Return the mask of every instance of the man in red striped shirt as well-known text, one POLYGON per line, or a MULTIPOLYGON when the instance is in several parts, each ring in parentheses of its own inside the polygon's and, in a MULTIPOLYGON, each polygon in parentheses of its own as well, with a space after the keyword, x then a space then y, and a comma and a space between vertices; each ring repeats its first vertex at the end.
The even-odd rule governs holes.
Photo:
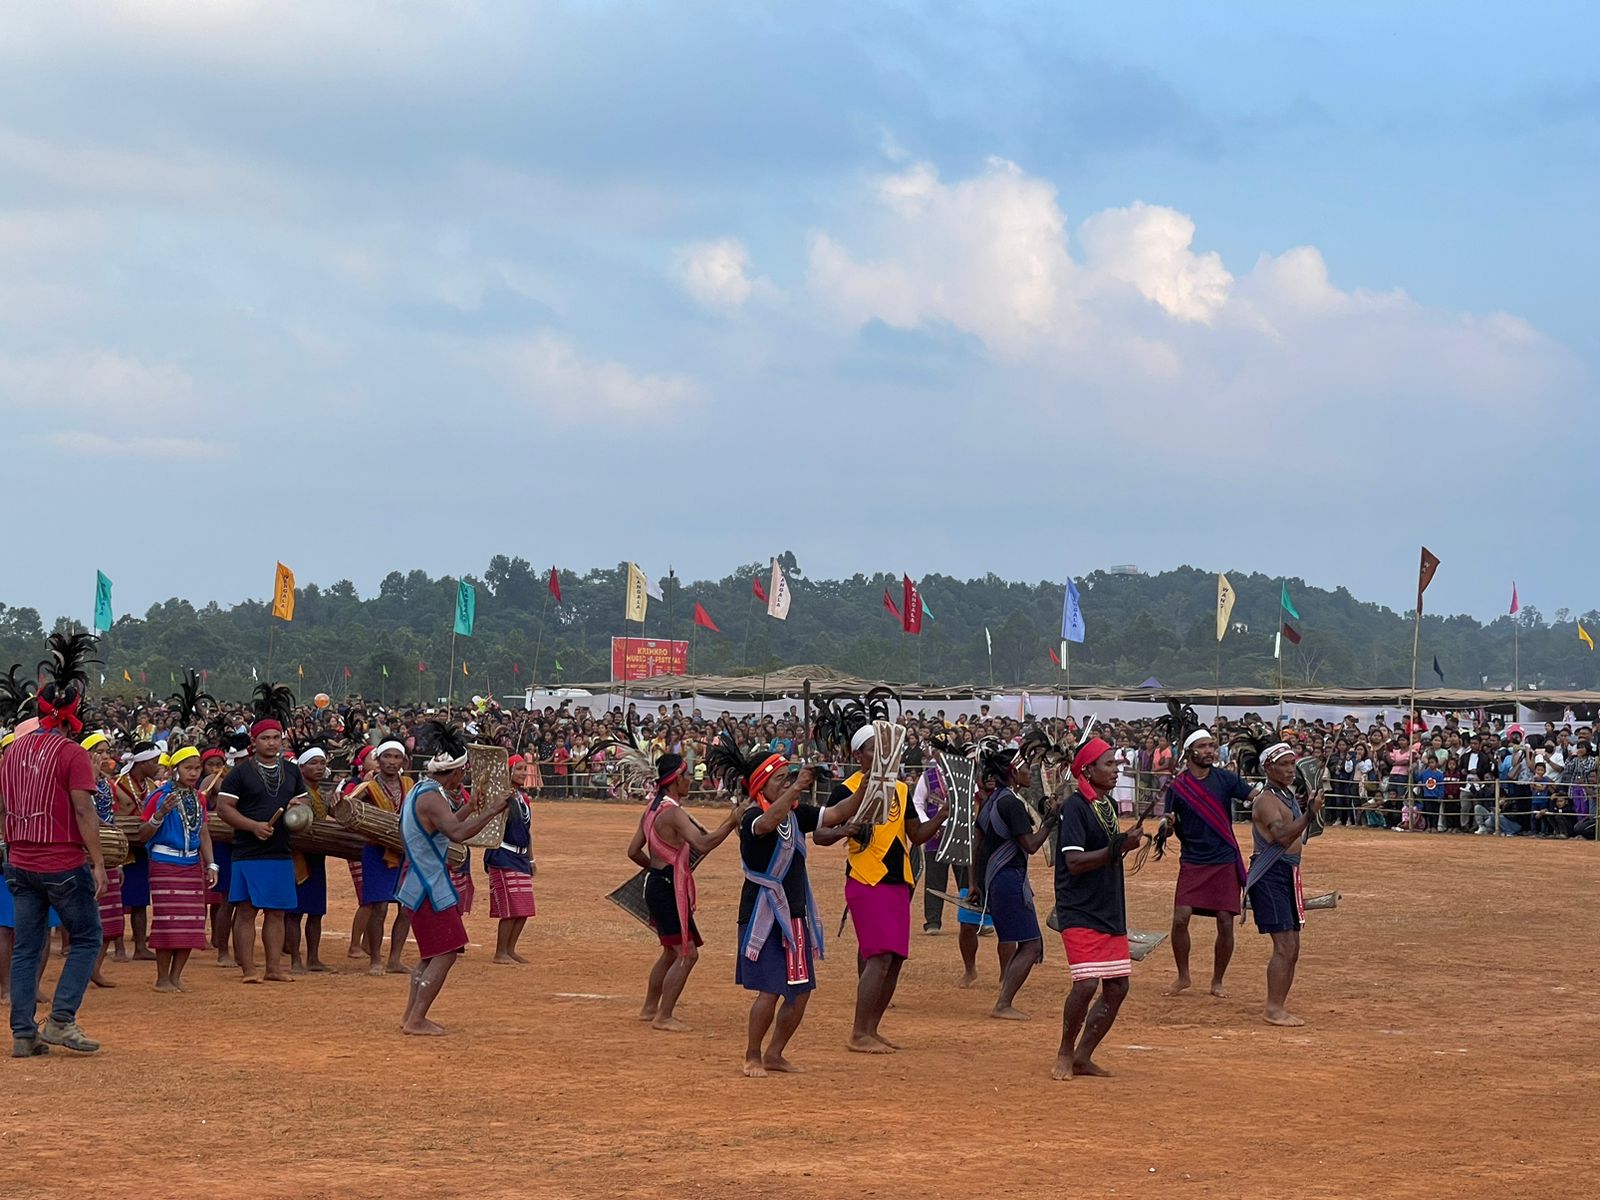
POLYGON ((11 981, 11 1022, 14 1058, 47 1054, 52 1044, 85 1054, 100 1048, 78 1028, 77 1015, 100 949, 101 932, 98 897, 107 885, 94 804, 95 772, 88 755, 73 738, 83 727, 76 711, 83 695, 77 684, 62 685, 48 683, 38 692, 39 729, 16 738, 0 762, 0 805, 7 848, 3 875, 14 902, 16 928, 11 981), (50 909, 54 907, 71 942, 45 1025, 37 1026, 35 1014, 39 962, 46 942, 50 909))

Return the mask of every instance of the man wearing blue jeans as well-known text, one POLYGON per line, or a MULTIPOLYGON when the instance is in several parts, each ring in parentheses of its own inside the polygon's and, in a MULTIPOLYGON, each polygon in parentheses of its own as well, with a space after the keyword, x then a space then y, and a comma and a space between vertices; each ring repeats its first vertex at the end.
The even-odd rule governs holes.
POLYGON ((97 895, 107 886, 94 801, 95 771, 87 754, 72 738, 83 729, 76 711, 83 695, 76 680, 46 683, 37 694, 39 729, 16 738, 0 762, 0 803, 7 846, 4 882, 14 902, 15 940, 11 978, 11 1022, 14 1058, 42 1055, 53 1045, 82 1053, 93 1053, 100 1047, 77 1026, 77 1013, 102 947, 97 895), (39 961, 47 939, 50 908, 58 913, 71 943, 46 1023, 38 1027, 35 1015, 39 961))

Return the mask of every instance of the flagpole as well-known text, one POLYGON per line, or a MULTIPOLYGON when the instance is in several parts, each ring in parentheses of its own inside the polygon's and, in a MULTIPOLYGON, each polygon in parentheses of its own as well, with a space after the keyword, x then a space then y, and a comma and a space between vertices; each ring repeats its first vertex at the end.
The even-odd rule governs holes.
POLYGON ((542 607, 540 626, 536 641, 536 652, 530 677, 530 684, 533 688, 537 688, 537 670, 542 649, 542 640, 544 635, 550 597, 548 584, 542 607))
POLYGON ((1220 721, 1220 674, 1221 652, 1221 640, 1219 638, 1216 649, 1216 666, 1214 678, 1215 690, 1214 726, 1220 721))
POLYGON ((1070 690, 1070 642, 1063 638, 1062 645, 1062 661, 1066 698, 1067 715, 1070 720, 1072 714, 1072 704, 1070 690))
MULTIPOLYGON (((1513 695, 1520 695, 1519 629, 1519 623, 1513 614, 1514 650, 1514 680, 1513 695)), ((1513 715, 1513 720, 1517 719, 1514 708, 1513 715)))
MULTIPOLYGON (((1420 592, 1415 617, 1410 702, 1406 735, 1408 752, 1415 723, 1418 659, 1420 639, 1421 603, 1420 604, 1420 592)), ((1415 765, 1413 762, 1412 769, 1414 778, 1415 765)))
POLYGON ((423 678, 425 671, 419 668, 418 675, 419 684, 418 701, 418 708, 423 707, 423 678))
MULTIPOLYGON (((1281 732, 1284 714, 1284 689, 1282 655, 1282 633, 1285 623, 1285 611, 1283 605, 1283 598, 1286 592, 1286 579, 1280 579, 1280 596, 1279 629, 1276 634, 1277 681, 1279 694, 1278 727, 1281 732)), ((1415 662, 1413 668, 1413 683, 1415 676, 1415 662)))
POLYGON ((449 683, 447 686, 447 707, 453 704, 453 686, 454 668, 456 660, 456 647, 457 635, 453 630, 452 634, 451 655, 451 663, 449 675, 449 683))

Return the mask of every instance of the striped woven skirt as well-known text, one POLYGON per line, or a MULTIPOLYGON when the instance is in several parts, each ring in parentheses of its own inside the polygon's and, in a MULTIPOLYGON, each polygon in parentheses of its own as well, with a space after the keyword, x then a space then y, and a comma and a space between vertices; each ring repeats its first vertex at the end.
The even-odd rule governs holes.
POLYGON ((475 897, 475 886, 471 871, 470 851, 469 857, 460 869, 450 869, 449 875, 458 892, 460 908, 463 915, 470 915, 475 897))
POLYGON ((359 905, 361 901, 363 869, 360 859, 352 859, 347 862, 355 896, 359 905))
POLYGON ((536 912, 531 874, 491 867, 488 871, 491 901, 490 917, 496 919, 507 919, 534 916, 536 912))
POLYGON ((125 937, 125 916, 121 898, 122 880, 122 871, 120 867, 106 869, 107 886, 100 896, 98 903, 102 929, 102 937, 105 941, 125 937))
POLYGON ((216 888, 206 890, 206 904, 210 907, 216 907, 228 902, 228 895, 231 884, 231 868, 232 848, 230 843, 215 841, 213 845, 214 860, 218 867, 218 876, 216 888))
POLYGON ((153 857, 150 862, 151 914, 149 945, 154 950, 204 949, 206 945, 206 912, 204 867, 198 863, 183 867, 153 857))

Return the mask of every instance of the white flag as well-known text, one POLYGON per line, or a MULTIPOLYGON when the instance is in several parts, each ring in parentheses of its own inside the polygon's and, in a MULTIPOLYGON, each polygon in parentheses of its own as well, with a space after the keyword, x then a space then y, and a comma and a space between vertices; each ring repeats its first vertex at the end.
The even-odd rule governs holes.
POLYGON ((663 601, 664 597, 659 584, 646 574, 644 577, 646 594, 651 598, 659 601, 663 601))
POLYGON ((1275 640, 1274 659, 1281 659, 1281 631, 1275 635, 1275 640))
POLYGON ((1068 660, 1068 640, 1063 638, 1060 642, 1060 647, 1059 651, 1061 662, 1064 666, 1068 660))
POLYGON ((774 557, 772 561, 767 610, 768 615, 780 620, 786 619, 789 611, 791 596, 780 564, 774 557))
POLYGON ((992 656, 992 639, 989 628, 985 627, 986 646, 989 654, 992 656))
POLYGON ((257 669, 253 666, 252 669, 252 680, 258 680, 257 669))

